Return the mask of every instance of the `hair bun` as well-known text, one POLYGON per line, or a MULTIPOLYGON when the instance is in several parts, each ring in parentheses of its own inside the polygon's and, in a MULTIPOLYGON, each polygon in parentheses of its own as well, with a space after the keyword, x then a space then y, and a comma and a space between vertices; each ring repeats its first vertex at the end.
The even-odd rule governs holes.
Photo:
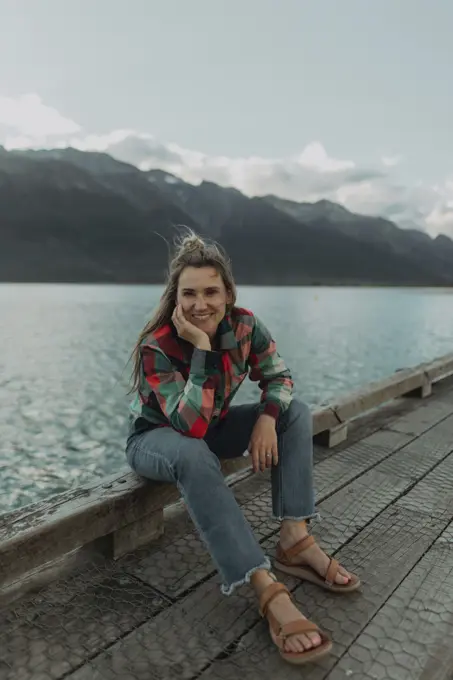
POLYGON ((183 255, 198 252, 204 252, 206 248, 206 244, 201 237, 194 232, 189 230, 189 233, 180 240, 177 246, 177 256, 179 257, 183 255))

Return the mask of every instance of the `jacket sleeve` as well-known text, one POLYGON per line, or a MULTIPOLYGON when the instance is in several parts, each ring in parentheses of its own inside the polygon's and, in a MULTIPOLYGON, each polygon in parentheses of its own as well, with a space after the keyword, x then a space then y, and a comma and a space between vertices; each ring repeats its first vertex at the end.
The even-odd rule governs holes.
POLYGON ((212 418, 215 405, 215 389, 216 381, 215 377, 219 370, 221 359, 220 353, 201 350, 194 348, 187 382, 182 374, 175 369, 168 358, 161 350, 144 344, 141 349, 142 363, 142 382, 141 393, 145 395, 153 391, 164 414, 173 428, 186 436, 203 439, 212 418))
POLYGON ((268 414, 277 419, 289 406, 292 400, 293 382, 291 374, 277 351, 276 345, 270 333, 266 327, 258 318, 254 317, 255 322, 252 332, 250 355, 248 360, 251 368, 249 376, 252 381, 258 381, 262 394, 260 408, 261 413, 268 414))

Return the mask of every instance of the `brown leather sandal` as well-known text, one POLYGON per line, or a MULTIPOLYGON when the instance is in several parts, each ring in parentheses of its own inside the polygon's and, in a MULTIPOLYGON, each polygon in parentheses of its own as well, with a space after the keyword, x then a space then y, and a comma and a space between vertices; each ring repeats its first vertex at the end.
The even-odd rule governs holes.
POLYGON ((332 643, 329 637, 312 622, 308 620, 297 620, 281 625, 269 609, 269 605, 274 598, 281 593, 286 593, 291 599, 291 594, 283 583, 276 582, 267 586, 260 597, 260 602, 259 611, 262 618, 266 617, 275 636, 280 655, 287 662, 298 665, 308 663, 324 656, 329 653, 332 648, 332 643), (322 640, 321 644, 314 648, 300 652, 289 652, 284 650, 285 640, 297 634, 315 632, 319 634, 322 640))
POLYGON ((339 564, 336 560, 329 555, 330 559, 330 563, 324 579, 315 569, 308 565, 295 564, 292 560, 295 556, 312 546, 316 542, 313 536, 309 535, 295 544, 291 548, 284 550, 278 543, 274 564, 275 568, 282 572, 310 582, 334 593, 349 593, 355 591, 361 584, 360 579, 354 574, 350 574, 350 579, 348 583, 344 584, 335 583, 335 579, 338 572, 339 564))

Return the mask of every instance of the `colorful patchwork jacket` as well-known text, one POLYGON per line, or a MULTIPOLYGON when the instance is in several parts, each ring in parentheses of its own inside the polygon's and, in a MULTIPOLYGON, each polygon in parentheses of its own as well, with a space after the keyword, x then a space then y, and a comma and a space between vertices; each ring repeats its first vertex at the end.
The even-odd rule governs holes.
POLYGON ((291 402, 293 383, 290 372, 276 350, 276 346, 268 330, 252 312, 236 307, 222 321, 219 326, 216 346, 219 350, 209 351, 200 350, 178 336, 174 325, 170 323, 152 333, 141 346, 141 379, 139 391, 131 406, 132 416, 132 427, 135 431, 155 426, 170 426, 188 437, 203 438, 210 424, 226 416, 231 402, 241 384, 248 374, 251 381, 257 381, 262 392, 260 411, 276 418, 288 408, 291 402))

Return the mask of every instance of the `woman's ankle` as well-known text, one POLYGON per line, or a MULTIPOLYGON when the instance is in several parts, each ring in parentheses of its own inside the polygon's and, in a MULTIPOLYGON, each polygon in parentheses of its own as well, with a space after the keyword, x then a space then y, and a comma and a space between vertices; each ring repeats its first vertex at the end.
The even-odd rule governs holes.
POLYGON ((270 585, 276 581, 275 577, 266 569, 259 569, 252 574, 250 578, 250 582, 255 591, 258 596, 270 585))
POLYGON ((308 528, 305 520, 300 521, 290 520, 283 520, 280 529, 280 543, 283 549, 287 549, 308 535, 308 528))

